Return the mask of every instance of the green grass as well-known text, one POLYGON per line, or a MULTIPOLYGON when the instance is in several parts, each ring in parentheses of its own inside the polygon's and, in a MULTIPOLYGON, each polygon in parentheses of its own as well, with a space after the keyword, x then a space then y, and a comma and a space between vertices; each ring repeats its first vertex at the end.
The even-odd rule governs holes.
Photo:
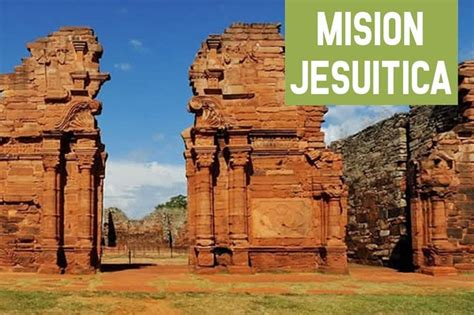
POLYGON ((474 309, 474 292, 459 292, 451 294, 415 295, 310 295, 304 294, 262 295, 223 293, 117 293, 101 292, 30 292, 7 290, 0 290, 0 314, 99 314, 112 312, 118 301, 130 308, 130 312, 140 309, 140 302, 146 300, 157 300, 166 302, 171 307, 179 310, 185 314, 197 314, 201 315, 214 314, 352 314, 472 314, 474 309))
POLYGON ((211 314, 472 314, 474 307, 474 293, 461 293, 452 295, 270 295, 228 294, 181 294, 174 297, 174 306, 180 309, 186 314, 198 314, 202 315, 211 314))

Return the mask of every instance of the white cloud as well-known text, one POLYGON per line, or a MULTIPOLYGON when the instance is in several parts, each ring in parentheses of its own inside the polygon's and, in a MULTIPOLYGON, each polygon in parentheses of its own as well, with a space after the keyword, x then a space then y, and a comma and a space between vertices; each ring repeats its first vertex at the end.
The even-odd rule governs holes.
POLYGON ((325 141, 328 146, 332 141, 344 138, 354 134, 377 122, 390 117, 396 113, 401 112, 405 112, 408 110, 408 106, 394 106, 390 105, 382 106, 363 106, 341 105, 328 107, 328 112, 325 117, 326 122, 323 125, 322 129, 325 133, 325 141))
POLYGON ((128 42, 128 43, 134 50, 138 52, 145 53, 149 52, 149 50, 144 44, 141 40, 137 39, 130 39, 128 42))
POLYGON ((111 160, 107 162, 104 196, 104 206, 109 207, 113 206, 124 210, 128 216, 135 218, 139 218, 151 212, 157 204, 165 202, 171 197, 180 194, 186 194, 186 182, 184 165, 163 164, 156 162, 143 163, 134 161, 124 160, 115 161, 111 160))
POLYGON ((141 41, 137 39, 130 39, 129 42, 130 45, 135 48, 142 48, 143 46, 143 45, 142 41, 141 41))
POLYGON ((114 68, 124 71, 128 71, 132 69, 132 68, 131 64, 127 63, 116 63, 115 65, 114 63, 114 68))
POLYGON ((152 140, 155 142, 159 142, 165 139, 165 135, 162 133, 156 133, 152 135, 152 140))

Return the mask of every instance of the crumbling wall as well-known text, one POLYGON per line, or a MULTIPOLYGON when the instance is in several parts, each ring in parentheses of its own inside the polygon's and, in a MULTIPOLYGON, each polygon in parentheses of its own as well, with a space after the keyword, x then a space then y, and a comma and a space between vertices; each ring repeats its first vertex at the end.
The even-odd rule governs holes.
POLYGON ((409 132, 408 136, 410 140, 409 151, 410 158, 417 159, 429 153, 434 148, 434 139, 438 134, 452 130, 455 126, 461 122, 459 112, 457 106, 412 106, 409 113, 409 132))
POLYGON ((353 136, 344 140, 333 142, 330 146, 336 151, 342 154, 344 162, 344 174, 349 190, 348 224, 346 230, 346 241, 348 248, 348 258, 353 261, 366 264, 379 265, 399 265, 403 251, 402 249, 407 247, 407 202, 405 177, 408 157, 407 136, 408 114, 398 114, 393 117, 378 123, 353 136))

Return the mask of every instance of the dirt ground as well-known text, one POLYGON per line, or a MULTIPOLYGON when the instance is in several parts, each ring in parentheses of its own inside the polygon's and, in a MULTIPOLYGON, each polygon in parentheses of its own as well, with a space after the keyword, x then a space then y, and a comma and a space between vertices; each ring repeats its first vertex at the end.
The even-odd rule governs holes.
MULTIPOLYGON (((433 277, 416 273, 402 273, 386 268, 355 265, 350 265, 350 275, 331 275, 316 273, 281 273, 235 274, 222 273, 212 274, 193 274, 184 263, 185 259, 170 261, 165 260, 156 264, 137 263, 132 265, 112 263, 106 264, 103 271, 93 275, 50 275, 19 273, 0 273, 0 290, 55 292, 87 292, 92 294, 107 293, 107 295, 94 296, 94 303, 113 305, 111 314, 180 314, 180 310, 173 307, 173 302, 166 298, 162 299, 150 298, 148 294, 209 294, 214 295, 227 294, 270 295, 301 295, 305 296, 318 295, 344 296, 385 295, 407 295, 453 294, 459 292, 474 292, 474 274, 461 274, 457 276, 433 277), (131 308, 125 294, 144 293, 137 306, 137 299, 132 300, 135 307, 131 308)), ((87 300, 87 296, 77 296, 76 303, 82 299, 87 300)))

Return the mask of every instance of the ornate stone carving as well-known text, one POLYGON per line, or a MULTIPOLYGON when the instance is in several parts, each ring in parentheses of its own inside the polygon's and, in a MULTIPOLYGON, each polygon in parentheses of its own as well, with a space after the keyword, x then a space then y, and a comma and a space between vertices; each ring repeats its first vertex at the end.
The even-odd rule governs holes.
POLYGON ((202 153, 197 153, 196 157, 196 161, 198 168, 208 168, 212 166, 214 162, 215 156, 215 154, 210 152, 204 152, 206 153, 200 152, 202 153))
POLYGON ((216 98, 207 96, 194 96, 188 104, 188 108, 190 112, 196 113, 200 118, 199 125, 221 129, 228 127, 233 123, 233 118, 224 118, 224 117, 219 108, 219 102, 216 98))
POLYGON ((47 155, 43 155, 43 165, 45 170, 48 171, 55 171, 59 165, 60 159, 59 160, 59 155, 53 155, 49 154, 47 155))
POLYGON ((249 152, 243 151, 245 152, 232 152, 231 150, 230 162, 230 166, 233 167, 244 167, 248 164, 249 160, 249 152))
POLYGON ((87 101, 80 100, 73 102, 69 105, 69 109, 63 118, 55 125, 55 129, 67 131, 74 130, 91 130, 95 129, 95 120, 92 115, 100 113, 101 107, 101 103, 95 100, 87 101))

